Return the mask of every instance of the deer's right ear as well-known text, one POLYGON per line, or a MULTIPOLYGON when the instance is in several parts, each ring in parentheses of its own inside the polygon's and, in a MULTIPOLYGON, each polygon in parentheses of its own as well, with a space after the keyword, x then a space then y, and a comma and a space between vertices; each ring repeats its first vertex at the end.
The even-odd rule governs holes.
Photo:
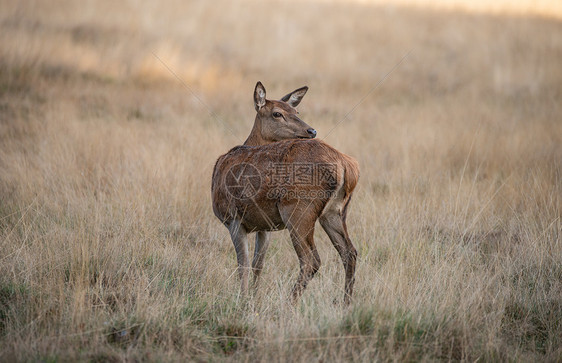
POLYGON ((297 107, 308 90, 308 86, 304 86, 284 96, 281 100, 282 101, 286 102, 291 106, 295 108, 297 107))
POLYGON ((266 91, 264 87, 261 82, 258 81, 255 88, 254 95, 254 103, 256 111, 258 111, 264 106, 265 106, 266 101, 265 96, 266 98, 266 91))

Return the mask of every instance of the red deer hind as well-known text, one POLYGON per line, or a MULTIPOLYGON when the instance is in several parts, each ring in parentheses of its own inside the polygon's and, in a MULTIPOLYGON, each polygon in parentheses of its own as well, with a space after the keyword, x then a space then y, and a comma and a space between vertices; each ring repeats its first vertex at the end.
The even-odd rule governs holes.
POLYGON ((315 223, 318 219, 342 259, 345 270, 345 288, 344 303, 350 304, 353 288, 357 253, 348 235, 346 224, 347 209, 359 176, 359 168, 355 159, 341 153, 320 140, 313 140, 317 132, 298 117, 297 106, 309 88, 302 87, 286 95, 279 101, 267 100, 264 86, 258 81, 254 93, 254 102, 257 113, 252 131, 243 145, 235 147, 225 154, 219 157, 214 168, 212 180, 212 199, 214 213, 228 229, 236 251, 242 294, 247 294, 250 266, 248 243, 248 233, 256 232, 255 251, 251 267, 254 274, 254 286, 257 286, 264 263, 264 258, 270 241, 269 232, 288 228, 300 265, 300 273, 292 291, 293 301, 300 296, 322 264, 313 239, 315 223))

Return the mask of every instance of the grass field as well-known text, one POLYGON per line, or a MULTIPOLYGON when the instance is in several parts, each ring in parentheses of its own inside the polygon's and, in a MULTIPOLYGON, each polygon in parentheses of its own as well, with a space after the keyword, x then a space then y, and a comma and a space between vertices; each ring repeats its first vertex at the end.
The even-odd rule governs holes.
POLYGON ((513 12, 507 2, 488 11, 483 1, 476 11, 461 7, 424 6, 419 0, 392 7, 383 3, 216 1, 127 2, 62 0, 55 3, 43 1, 0 1, 0 361, 400 361, 467 360, 562 361, 562 17, 559 5, 542 1, 535 12, 531 1, 520 2, 513 12), (323 265, 295 307, 287 301, 299 267, 287 232, 275 232, 259 292, 247 302, 240 301, 234 249, 227 232, 211 212, 210 175, 216 158, 245 140, 255 119, 251 93, 257 80, 263 81, 272 99, 306 84, 311 88, 299 108, 301 116, 328 143, 359 160, 361 176, 348 217, 349 233, 359 252, 354 302, 348 309, 332 302, 343 295, 343 267, 324 231, 317 227, 316 238, 323 265), (376 85, 402 60, 381 84, 376 85))

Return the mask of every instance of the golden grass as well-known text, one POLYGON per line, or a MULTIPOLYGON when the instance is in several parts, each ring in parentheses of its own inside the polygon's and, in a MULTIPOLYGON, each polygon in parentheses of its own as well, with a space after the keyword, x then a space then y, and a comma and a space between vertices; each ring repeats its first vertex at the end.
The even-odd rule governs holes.
POLYGON ((157 3, 99 1, 95 2, 1 2, 0 11, 0 359, 53 361, 186 360, 286 361, 383 360, 562 360, 562 67, 562 23, 530 12, 508 15, 364 4, 272 2, 157 3), (341 262, 321 229, 316 234, 323 265, 296 308, 286 302, 297 271, 297 260, 286 232, 277 232, 267 257, 262 288, 248 303, 239 301, 234 250, 225 229, 213 215, 210 200, 210 177, 215 158, 246 138, 253 122, 252 89, 259 78, 274 98, 307 83, 311 89, 299 109, 304 120, 317 129, 330 144, 359 160, 362 172, 348 220, 351 237, 359 251, 355 301, 349 310, 331 303, 342 296, 343 280, 341 262), (410 56, 370 95, 369 90, 410 50, 410 56), (155 54, 197 93, 195 98, 154 55, 155 54), (345 115, 368 93, 364 101, 340 124, 345 115))

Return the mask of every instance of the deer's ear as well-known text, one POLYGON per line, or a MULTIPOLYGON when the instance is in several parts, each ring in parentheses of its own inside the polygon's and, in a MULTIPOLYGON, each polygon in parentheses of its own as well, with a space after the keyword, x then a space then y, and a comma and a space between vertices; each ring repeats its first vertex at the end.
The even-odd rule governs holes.
POLYGON ((304 86, 284 96, 281 100, 282 101, 287 102, 290 106, 295 107, 297 107, 308 90, 308 86, 304 86))
POLYGON ((266 101, 265 96, 266 98, 266 91, 263 85, 260 81, 258 81, 255 88, 254 93, 254 103, 256 111, 258 111, 264 106, 265 106, 266 101))

